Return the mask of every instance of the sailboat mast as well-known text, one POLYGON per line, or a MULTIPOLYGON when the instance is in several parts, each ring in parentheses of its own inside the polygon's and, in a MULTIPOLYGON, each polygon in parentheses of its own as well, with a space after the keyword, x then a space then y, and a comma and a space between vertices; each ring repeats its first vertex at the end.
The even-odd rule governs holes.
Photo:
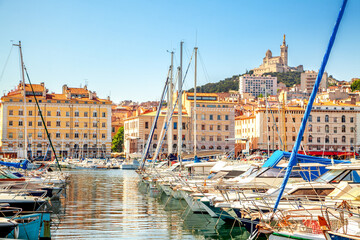
POLYGON ((182 152, 182 69, 183 71, 182 65, 183 43, 181 40, 180 45, 180 67, 178 83, 178 94, 179 98, 178 109, 178 160, 180 164, 180 172, 182 168, 181 150, 182 152))
POLYGON ((268 118, 269 120, 268 115, 268 99, 267 92, 266 83, 266 79, 265 81, 265 98, 266 114, 266 120, 267 136, 266 134, 267 142, 267 154, 268 158, 270 154, 270 150, 269 147, 270 149, 269 136, 270 136, 269 133, 269 123, 268 118))
MULTIPOLYGON (((174 53, 172 50, 171 55, 171 60, 170 75, 168 91, 168 115, 169 117, 173 108, 173 66, 173 59, 174 53)), ((173 133, 172 129, 172 117, 169 122, 168 131, 168 154, 169 156, 172 152, 172 144, 173 146, 172 137, 173 133)))
POLYGON ((195 62, 194 85, 194 119, 193 117, 194 123, 194 159, 197 154, 197 123, 196 107, 197 102, 196 104, 197 84, 197 52, 198 48, 196 46, 195 49, 195 62))
POLYGON ((21 41, 20 40, 18 44, 12 44, 19 47, 21 66, 22 80, 23 90, 23 94, 24 112, 23 110, 24 118, 24 154, 25 160, 27 157, 27 149, 28 145, 27 140, 27 120, 26 115, 27 117, 26 102, 26 95, 25 82, 24 65, 22 51, 21 45, 21 41))

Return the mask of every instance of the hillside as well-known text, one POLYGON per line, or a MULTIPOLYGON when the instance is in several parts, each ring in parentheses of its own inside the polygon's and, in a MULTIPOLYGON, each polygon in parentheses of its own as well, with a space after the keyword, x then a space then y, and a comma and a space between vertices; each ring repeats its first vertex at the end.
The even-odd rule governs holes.
MULTIPOLYGON (((210 83, 200 86, 197 87, 197 92, 207 93, 211 93, 228 92, 231 90, 236 90, 236 92, 239 88, 239 75, 234 75, 233 77, 227 78, 216 83, 210 83)), ((194 91, 194 88, 192 88, 187 91, 192 92, 194 91)))
POLYGON ((266 73, 262 75, 270 75, 273 77, 277 77, 278 83, 284 83, 287 87, 291 87, 295 84, 300 84, 301 80, 301 72, 288 72, 284 73, 270 72, 271 73, 266 73))
MULTIPOLYGON (((237 91, 239 88, 239 76, 242 76, 240 75, 235 75, 233 76, 225 79, 215 83, 210 83, 197 87, 197 92, 215 93, 222 92, 230 92, 228 91, 233 90, 237 91)), ((280 82, 284 83, 287 87, 291 87, 295 84, 300 84, 300 79, 301 73, 299 72, 289 72, 285 73, 266 73, 263 75, 267 75, 276 76, 278 79, 278 83, 280 82)), ((187 91, 192 92, 193 92, 195 88, 192 88, 187 91)))

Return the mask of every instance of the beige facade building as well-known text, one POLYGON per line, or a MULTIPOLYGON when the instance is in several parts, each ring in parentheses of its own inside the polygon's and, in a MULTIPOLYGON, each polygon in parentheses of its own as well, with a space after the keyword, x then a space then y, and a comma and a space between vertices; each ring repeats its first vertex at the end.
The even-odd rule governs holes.
POLYGON ((31 90, 30 85, 26 84, 26 102, 24 105, 24 94, 23 85, 19 84, 16 89, 1 97, 0 120, 0 137, 1 155, 5 156, 20 157, 25 157, 25 137, 28 143, 27 154, 33 157, 53 154, 50 147, 48 151, 49 142, 38 110, 35 104, 35 94, 38 100, 42 114, 44 118, 46 126, 49 132, 56 152, 58 156, 67 157, 101 157, 110 156, 111 142, 111 101, 108 99, 101 99, 97 97, 95 92, 89 91, 86 86, 83 88, 71 88, 64 84, 62 94, 49 93, 45 87, 44 83, 39 84, 33 84, 34 94, 31 90))
MULTIPOLYGON (((301 74, 301 91, 309 93, 311 93, 313 89, 318 73, 319 72, 313 71, 306 71, 302 73, 301 74)), ((324 72, 319 88, 319 92, 322 92, 327 90, 327 86, 328 78, 327 72, 324 72)))
POLYGON ((334 151, 347 153, 355 151, 359 153, 360 139, 360 135, 357 130, 357 127, 360 123, 360 107, 355 105, 350 104, 334 103, 329 102, 327 103, 320 103, 314 104, 308 124, 308 151, 320 151, 324 153, 334 151))
MULTIPOLYGON (((220 101, 217 94, 197 93, 197 100, 196 116, 197 122, 197 147, 198 151, 215 150, 226 152, 234 149, 234 102, 220 101)), ((126 119, 125 122, 125 151, 127 154, 142 153, 144 147, 154 119, 156 110, 148 113, 126 119)), ((182 135, 183 141, 182 151, 189 153, 194 151, 194 94, 185 92, 183 95, 183 116, 182 120, 183 126, 183 131, 182 135)), ((172 148, 172 153, 177 153, 177 147, 178 129, 177 122, 177 113, 175 112, 172 121, 172 142, 167 140, 168 135, 162 146, 162 152, 168 153, 169 143, 172 148)), ((162 109, 157 125, 150 150, 150 154, 154 153, 157 146, 163 124, 167 110, 162 109)))
POLYGON ((280 47, 280 56, 272 56, 272 52, 268 49, 267 51, 264 58, 263 59, 263 63, 257 68, 253 69, 253 74, 257 75, 261 75, 265 73, 274 72, 282 72, 280 73, 292 71, 302 72, 303 71, 303 67, 304 66, 300 65, 297 67, 289 67, 288 64, 288 45, 286 45, 285 37, 284 33, 283 43, 280 47))

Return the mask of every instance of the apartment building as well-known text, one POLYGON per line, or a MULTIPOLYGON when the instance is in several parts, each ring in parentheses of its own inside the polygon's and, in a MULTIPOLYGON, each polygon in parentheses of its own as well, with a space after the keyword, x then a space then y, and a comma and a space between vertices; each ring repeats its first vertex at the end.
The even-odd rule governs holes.
MULTIPOLYGON (((197 142, 196 146, 199 151, 211 150, 224 152, 234 149, 234 103, 220 100, 218 94, 202 93, 198 93, 196 97, 196 108, 197 142)), ((137 152, 142 153, 144 147, 154 119, 156 111, 152 111, 141 115, 129 118, 125 120, 125 153, 130 154, 137 152)), ((182 151, 190 153, 194 151, 194 122, 195 117, 194 110, 194 94, 190 93, 184 92, 182 98, 183 98, 182 133, 183 142, 182 151)), ((169 153, 168 147, 170 143, 172 149, 170 149, 172 153, 177 153, 177 147, 178 129, 177 122, 177 112, 175 112, 172 119, 172 141, 167 141, 168 135, 162 146, 162 152, 169 153)), ((167 110, 162 108, 159 118, 150 150, 150 153, 154 153, 157 146, 161 131, 167 110)))
POLYGON ((260 95, 266 96, 267 95, 276 95, 277 93, 277 77, 266 76, 248 75, 244 75, 239 77, 239 92, 243 100, 247 93, 252 95, 253 97, 257 97, 260 95))
MULTIPOLYGON (((313 89, 318 73, 319 72, 313 71, 306 71, 301 73, 301 91, 309 93, 311 93, 313 89)), ((328 82, 328 77, 327 72, 324 72, 322 79, 319 86, 319 92, 325 91, 327 90, 328 82)))
POLYGON ((51 137, 57 155, 63 157, 101 157, 110 156, 111 142, 111 101, 108 99, 101 99, 97 97, 95 92, 88 90, 86 86, 83 88, 71 88, 66 85, 63 86, 61 94, 51 93, 45 88, 45 83, 33 84, 34 93, 28 84, 25 85, 25 92, 21 83, 13 90, 1 97, 0 116, 0 139, 1 155, 6 156, 19 157, 23 158, 27 152, 28 157, 44 156, 45 155, 51 156, 52 152, 49 146, 49 141, 34 98, 36 96, 47 128, 51 137), (28 144, 27 151, 25 149, 25 137, 28 144), (26 101, 24 104, 24 91, 26 101))

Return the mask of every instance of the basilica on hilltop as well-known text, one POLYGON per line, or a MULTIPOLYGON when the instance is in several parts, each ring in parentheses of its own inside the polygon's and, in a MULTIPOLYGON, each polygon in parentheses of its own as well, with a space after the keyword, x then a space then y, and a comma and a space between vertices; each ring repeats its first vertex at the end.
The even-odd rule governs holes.
POLYGON ((280 72, 282 73, 291 71, 294 72, 303 72, 303 65, 299 65, 298 67, 289 67, 288 64, 288 46, 286 45, 285 34, 284 35, 283 39, 283 43, 280 47, 280 56, 272 56, 272 52, 268 49, 267 51, 264 58, 263 59, 263 63, 257 68, 253 69, 253 74, 256 75, 261 75, 265 73, 272 72, 280 72))

